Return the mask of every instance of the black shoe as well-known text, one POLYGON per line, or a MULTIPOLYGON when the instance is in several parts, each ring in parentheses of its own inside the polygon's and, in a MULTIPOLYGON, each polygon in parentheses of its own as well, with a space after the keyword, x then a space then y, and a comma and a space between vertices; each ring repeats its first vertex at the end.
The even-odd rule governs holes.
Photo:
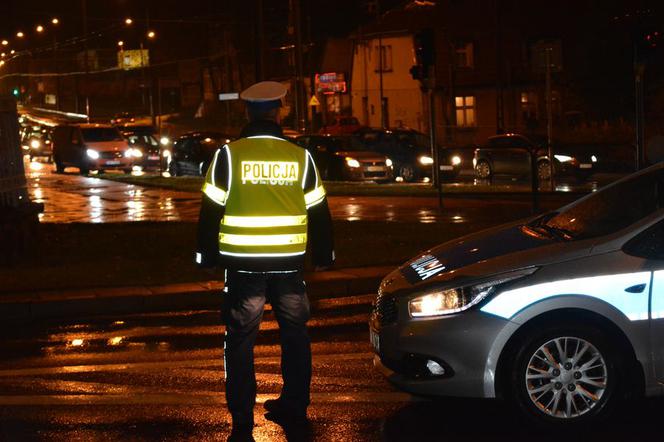
POLYGON ((229 442, 253 442, 255 441, 252 434, 253 432, 253 424, 233 424, 232 430, 227 440, 229 442))
POLYGON ((294 407, 286 403, 281 399, 271 399, 264 402, 264 407, 268 412, 267 418, 272 421, 293 424, 300 424, 304 425, 308 424, 308 420, 306 412, 306 409, 302 410, 294 407))

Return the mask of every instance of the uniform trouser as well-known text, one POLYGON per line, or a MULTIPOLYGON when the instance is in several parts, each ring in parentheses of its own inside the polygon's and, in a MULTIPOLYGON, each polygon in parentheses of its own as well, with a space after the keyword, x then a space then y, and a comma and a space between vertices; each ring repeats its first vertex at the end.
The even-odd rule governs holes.
POLYGON ((283 381, 281 400, 296 413, 304 413, 310 401, 311 359, 310 341, 305 327, 310 315, 309 305, 301 272, 283 273, 251 273, 228 271, 226 279, 227 291, 224 295, 223 318, 226 325, 226 332, 224 346, 224 360, 226 375, 226 398, 234 423, 252 423, 256 392, 256 385, 253 350, 262 317, 265 301, 269 301, 278 322, 281 348, 281 366, 283 381))

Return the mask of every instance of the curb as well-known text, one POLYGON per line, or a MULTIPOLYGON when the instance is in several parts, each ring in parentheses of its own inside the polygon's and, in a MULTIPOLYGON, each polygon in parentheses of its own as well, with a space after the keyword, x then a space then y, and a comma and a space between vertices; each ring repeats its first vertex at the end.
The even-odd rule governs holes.
MULTIPOLYGON (((221 291, 223 287, 223 281, 209 281, 155 286, 141 286, 43 291, 0 297, 0 321, 12 323, 48 319, 67 318, 111 314, 121 314, 144 313, 173 310, 219 309, 221 291)), ((375 292, 382 278, 394 269, 394 266, 352 268, 305 274, 308 295, 311 300, 326 298, 344 297, 375 292)))

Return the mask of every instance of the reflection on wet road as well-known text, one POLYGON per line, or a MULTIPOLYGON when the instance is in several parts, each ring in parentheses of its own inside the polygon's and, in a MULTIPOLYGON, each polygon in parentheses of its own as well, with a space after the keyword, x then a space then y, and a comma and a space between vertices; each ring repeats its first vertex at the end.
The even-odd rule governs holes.
MULTIPOLYGON (((52 165, 34 162, 25 164, 31 200, 45 204, 44 213, 40 215, 41 221, 62 223, 81 222, 97 223, 139 221, 196 221, 198 217, 200 194, 133 185, 90 177, 83 177, 75 173, 76 169, 70 169, 72 173, 54 174, 52 165)), ((489 197, 479 200, 452 198, 445 199, 444 210, 440 212, 437 197, 420 197, 330 196, 329 200, 331 212, 334 219, 353 221, 407 221, 429 223, 441 221, 457 223, 466 222, 481 213, 491 213, 499 219, 512 219, 530 214, 530 203, 526 197, 521 201, 506 201, 500 197, 489 197)), ((523 191, 525 186, 507 183, 502 187, 523 191)), ((598 185, 595 181, 583 186, 587 190, 593 190, 598 185)), ((450 186, 473 186, 473 183, 455 183, 450 186)))

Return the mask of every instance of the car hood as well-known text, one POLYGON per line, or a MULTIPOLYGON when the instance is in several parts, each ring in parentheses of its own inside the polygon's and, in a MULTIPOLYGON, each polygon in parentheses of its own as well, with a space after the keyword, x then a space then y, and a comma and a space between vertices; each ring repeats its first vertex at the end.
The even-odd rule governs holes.
POLYGON ((385 161, 385 155, 370 151, 339 151, 335 153, 336 156, 345 157, 350 157, 359 160, 368 160, 381 161, 385 161))
POLYGON ((123 151, 127 150, 130 147, 126 141, 109 141, 107 142, 85 142, 86 148, 91 149, 102 152, 123 151))
POLYGON ((444 243, 424 252, 407 262, 384 278, 379 289, 383 293, 406 294, 432 286, 451 286, 527 267, 540 266, 569 260, 588 255, 593 245, 587 241, 565 241, 527 233, 522 228, 526 222, 520 221, 486 230, 444 243))

